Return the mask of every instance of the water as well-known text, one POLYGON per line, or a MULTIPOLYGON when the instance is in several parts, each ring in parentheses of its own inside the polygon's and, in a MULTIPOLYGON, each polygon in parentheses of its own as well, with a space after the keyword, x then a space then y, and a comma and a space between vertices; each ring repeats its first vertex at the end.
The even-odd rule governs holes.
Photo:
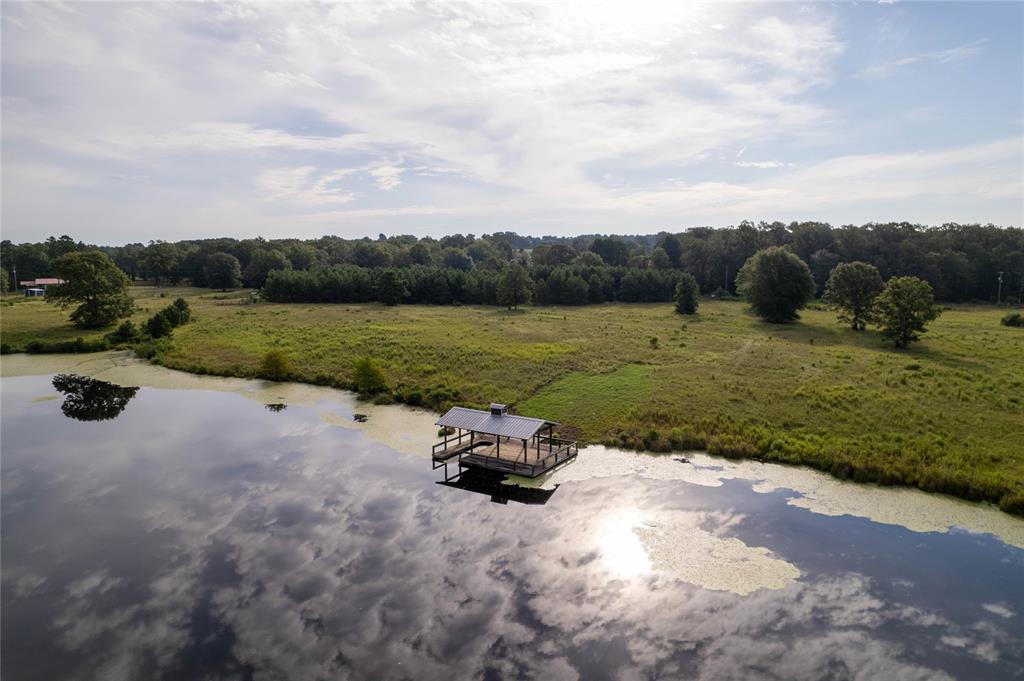
POLYGON ((922 494, 842 485, 798 469, 688 457, 651 457, 593 448, 539 489, 521 489, 483 478, 445 486, 418 445, 431 437, 428 414, 355 405, 349 396, 301 388, 209 379, 186 388, 122 390, 82 381, 41 375, 2 378, 2 674, 5 679, 691 679, 1005 679, 1024 678, 1024 522, 988 509, 922 494), (899 525, 888 516, 913 511, 899 525))

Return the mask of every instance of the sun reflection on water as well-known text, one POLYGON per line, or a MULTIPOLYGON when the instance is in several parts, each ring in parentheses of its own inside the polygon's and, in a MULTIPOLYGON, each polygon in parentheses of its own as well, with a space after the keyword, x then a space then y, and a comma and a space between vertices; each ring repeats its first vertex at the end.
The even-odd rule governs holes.
POLYGON ((639 536, 633 531, 637 528, 645 526, 641 513, 635 509, 620 509, 608 514, 599 521, 596 534, 597 546, 603 563, 614 573, 623 577, 633 577, 651 572, 652 566, 647 552, 639 536))

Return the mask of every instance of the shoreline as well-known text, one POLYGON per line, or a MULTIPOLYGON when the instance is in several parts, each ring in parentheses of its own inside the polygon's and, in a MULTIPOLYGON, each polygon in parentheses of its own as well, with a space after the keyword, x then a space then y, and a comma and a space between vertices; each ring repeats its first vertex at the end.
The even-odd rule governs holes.
MULTIPOLYGON (((510 476, 508 484, 551 486, 589 478, 634 474, 658 480, 675 480, 705 486, 718 486, 732 479, 750 480, 755 491, 766 493, 793 493, 786 503, 817 513, 860 517, 921 532, 943 532, 956 527, 997 536, 1004 542, 1024 549, 1024 520, 988 502, 968 500, 905 486, 888 486, 843 480, 809 466, 714 456, 704 451, 682 450, 664 453, 591 444, 582 447, 575 463, 530 483, 510 476)), ((203 375, 175 369, 135 357, 132 351, 110 351, 101 353, 58 355, 6 355, 0 362, 0 378, 47 375, 71 371, 112 383, 162 390, 204 390, 233 393, 264 404, 280 403, 313 409, 326 424, 363 431, 367 437, 388 446, 400 454, 429 460, 429 451, 436 438, 435 412, 400 404, 378 405, 362 400, 352 391, 292 381, 277 382, 260 379, 203 375), (356 413, 367 415, 365 421, 354 420, 356 413)))

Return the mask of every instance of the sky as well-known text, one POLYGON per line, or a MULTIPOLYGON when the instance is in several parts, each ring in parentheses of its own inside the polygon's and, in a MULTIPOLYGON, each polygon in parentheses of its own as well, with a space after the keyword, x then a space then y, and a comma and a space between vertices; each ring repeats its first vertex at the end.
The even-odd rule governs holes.
POLYGON ((975 222, 1020 226, 1024 219, 1024 3, 647 3, 636 0, 622 3, 376 2, 362 4, 2 3, 1 235, 14 241, 39 240, 54 233, 102 244, 224 236, 284 237, 479 234, 512 229, 523 234, 644 233, 765 220, 818 220, 841 224, 876 221, 975 222))

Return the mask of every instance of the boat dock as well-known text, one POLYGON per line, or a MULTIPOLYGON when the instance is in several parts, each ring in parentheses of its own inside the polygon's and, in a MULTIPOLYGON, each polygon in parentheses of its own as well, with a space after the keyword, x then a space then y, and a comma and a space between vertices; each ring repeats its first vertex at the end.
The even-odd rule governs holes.
POLYGON ((558 423, 549 420, 510 415, 505 405, 492 404, 489 411, 455 407, 450 410, 435 423, 443 429, 443 439, 432 447, 432 456, 435 469, 444 466, 446 470, 449 463, 457 463, 460 468, 476 468, 533 478, 548 472, 574 458, 578 453, 578 442, 554 437, 553 432, 558 423))

